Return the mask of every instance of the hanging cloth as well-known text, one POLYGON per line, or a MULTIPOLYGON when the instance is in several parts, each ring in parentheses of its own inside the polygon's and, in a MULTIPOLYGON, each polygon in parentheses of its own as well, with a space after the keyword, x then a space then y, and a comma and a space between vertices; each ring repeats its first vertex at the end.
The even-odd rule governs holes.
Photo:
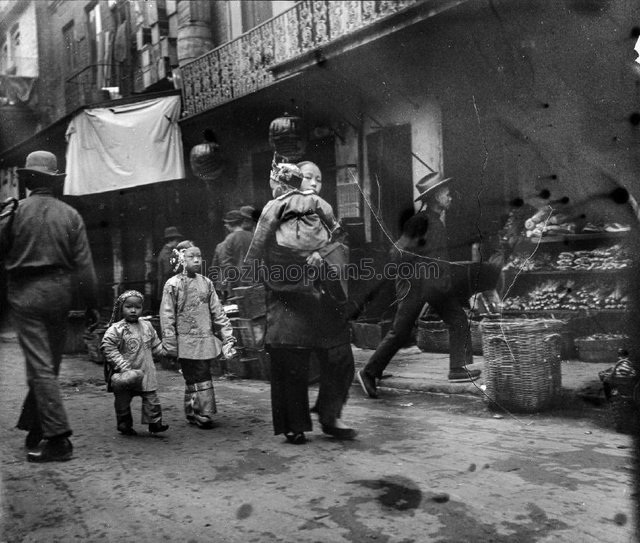
POLYGON ((77 114, 71 121, 66 133, 68 143, 66 159, 66 177, 64 191, 65 195, 83 195, 123 189, 154 183, 185 178, 182 138, 178 122, 180 115, 180 96, 170 96, 108 108, 87 109, 77 114))

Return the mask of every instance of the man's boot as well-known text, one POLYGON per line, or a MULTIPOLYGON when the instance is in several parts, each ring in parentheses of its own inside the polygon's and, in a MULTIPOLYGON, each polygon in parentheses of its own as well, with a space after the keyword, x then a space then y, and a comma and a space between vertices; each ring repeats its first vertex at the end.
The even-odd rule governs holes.
POLYGON ((27 458, 29 462, 43 463, 46 462, 58 462, 71 460, 73 449, 71 442, 66 435, 64 436, 56 436, 48 439, 41 452, 29 452, 27 458))

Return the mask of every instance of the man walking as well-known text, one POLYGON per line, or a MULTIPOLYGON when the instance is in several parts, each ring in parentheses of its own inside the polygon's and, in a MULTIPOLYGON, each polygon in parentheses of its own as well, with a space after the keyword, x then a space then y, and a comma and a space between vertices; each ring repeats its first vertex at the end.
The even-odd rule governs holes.
POLYGON ((20 201, 15 213, 0 225, 0 254, 4 255, 4 264, 8 274, 8 299, 25 359, 29 391, 24 403, 17 427, 27 431, 26 445, 27 449, 35 449, 43 438, 47 441, 40 452, 28 452, 28 460, 32 462, 66 461, 72 457, 71 430, 63 404, 58 377, 65 339, 67 317, 71 306, 75 286, 79 285, 81 294, 89 307, 88 316, 97 322, 96 299, 96 278, 84 223, 78 212, 53 196, 61 188, 64 174, 57 172, 56 156, 46 151, 35 151, 27 156, 25 167, 18 170, 20 180, 31 192, 28 198, 20 201))
POLYGON ((395 262, 412 265, 413 272, 409 278, 396 278, 397 309, 392 328, 385 336, 364 368, 357 373, 357 378, 365 394, 372 398, 377 398, 376 379, 380 378, 392 358, 407 341, 424 305, 428 303, 448 325, 450 341, 450 369, 448 377, 451 382, 473 381, 481 374, 480 370, 466 368, 472 361, 472 350, 468 319, 459 300, 451 294, 451 278, 444 215, 452 201, 449 189, 450 178, 444 178, 436 171, 421 179, 416 185, 419 195, 416 201, 421 201, 427 208, 412 217, 405 223, 402 235, 392 250, 395 262))

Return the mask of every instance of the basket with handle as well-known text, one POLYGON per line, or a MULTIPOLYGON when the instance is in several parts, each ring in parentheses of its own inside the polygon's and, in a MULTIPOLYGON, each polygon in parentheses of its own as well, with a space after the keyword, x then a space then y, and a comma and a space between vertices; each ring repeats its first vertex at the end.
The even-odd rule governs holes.
POLYGON ((561 392, 561 354, 562 332, 565 322, 554 319, 515 319, 511 320, 486 320, 482 322, 482 337, 485 362, 485 375, 486 393, 491 407, 497 407, 520 412, 536 412, 552 406, 559 399, 561 392))
POLYGON ((609 401, 611 420, 616 431, 627 434, 640 434, 640 378, 636 369, 628 358, 620 358, 613 367, 599 373, 604 386, 605 394, 609 401))

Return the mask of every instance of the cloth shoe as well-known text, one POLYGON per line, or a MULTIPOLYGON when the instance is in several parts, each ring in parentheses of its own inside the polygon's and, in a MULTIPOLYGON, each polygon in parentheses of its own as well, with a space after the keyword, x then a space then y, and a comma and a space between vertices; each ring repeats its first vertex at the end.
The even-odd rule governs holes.
POLYGON ((158 422, 156 423, 150 423, 148 426, 150 434, 151 433, 159 433, 164 432, 169 429, 169 426, 161 423, 162 422, 158 422))
POLYGON ((451 370, 448 375, 449 382, 470 382, 476 380, 481 374, 481 370, 463 367, 451 370))
POLYGON ((55 437, 48 440, 40 452, 29 452, 27 458, 29 462, 41 463, 48 462, 56 462, 67 461, 72 458, 73 447, 70 441, 67 437, 61 438, 55 437))
POLYGON ((359 370, 356 374, 357 379, 364 393, 371 398, 378 398, 376 386, 375 378, 368 374, 364 370, 359 370))
POLYGON ((298 445, 305 444, 307 441, 306 437, 303 432, 296 433, 290 432, 292 433, 286 433, 285 436, 287 440, 287 442, 291 444, 298 445))

